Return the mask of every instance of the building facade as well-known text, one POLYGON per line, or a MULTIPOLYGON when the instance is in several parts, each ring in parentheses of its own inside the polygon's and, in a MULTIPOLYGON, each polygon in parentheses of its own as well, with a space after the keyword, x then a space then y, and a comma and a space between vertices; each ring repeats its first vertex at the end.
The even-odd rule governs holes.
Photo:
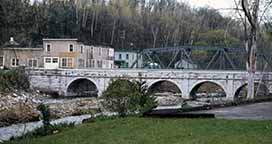
POLYGON ((44 50, 43 54, 44 60, 44 67, 48 69, 63 68, 73 69, 76 68, 114 68, 114 63, 113 59, 114 55, 114 49, 107 47, 93 46, 85 45, 81 43, 76 39, 43 39, 43 44, 44 50))
POLYGON ((115 67, 118 68, 133 68, 142 67, 142 57, 139 53, 135 52, 127 51, 115 51, 114 55, 114 59, 115 67))
POLYGON ((114 68, 114 49, 110 48, 101 47, 97 46, 85 46, 85 51, 84 56, 86 60, 86 68, 114 68))
POLYGON ((43 39, 43 46, 44 50, 42 53, 44 68, 48 69, 65 68, 76 68, 80 66, 81 64, 76 62, 82 57, 83 54, 78 50, 80 49, 78 44, 77 43, 77 39, 43 39))
POLYGON ((193 64, 193 63, 182 59, 182 60, 177 61, 174 66, 175 66, 175 69, 196 69, 199 67, 195 64, 193 64))
POLYGON ((20 66, 22 66, 34 68, 43 67, 42 59, 41 56, 42 48, 19 48, 21 47, 14 48, 11 47, 7 48, 0 48, 0 68, 12 68, 20 66))
POLYGON ((42 48, 21 48, 17 47, 15 48, 9 47, 5 48, 0 48, 0 67, 10 68, 15 67, 22 66, 34 68, 57 69, 59 68, 64 69, 70 69, 93 68, 114 68, 114 49, 107 47, 93 46, 85 45, 81 43, 76 39, 43 39, 43 44, 42 48))

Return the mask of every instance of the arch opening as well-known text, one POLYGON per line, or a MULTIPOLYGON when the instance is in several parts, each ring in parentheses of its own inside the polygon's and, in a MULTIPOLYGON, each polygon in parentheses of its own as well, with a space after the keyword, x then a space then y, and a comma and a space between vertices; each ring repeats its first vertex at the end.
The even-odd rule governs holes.
POLYGON ((179 87, 173 82, 165 80, 160 81, 156 82, 149 87, 148 92, 150 94, 156 98, 156 100, 160 106, 164 106, 177 105, 181 103, 182 93, 179 87))
POLYGON ((226 93, 222 87, 218 84, 213 82, 202 82, 193 87, 190 93, 190 97, 194 100, 210 103, 216 103, 224 101, 226 97, 226 93))
MULTIPOLYGON (((254 83, 254 95, 255 93, 254 99, 262 99, 271 98, 271 94, 270 94, 269 90, 265 84, 261 83, 254 83)), ((247 83, 243 85, 237 89, 234 96, 234 100, 237 101, 242 101, 247 99, 247 93, 248 85, 247 83)))
POLYGON ((69 85, 67 89, 67 93, 66 96, 72 96, 89 97, 97 97, 98 95, 98 89, 96 85, 90 80, 83 78, 82 79, 78 79, 74 81, 69 85))

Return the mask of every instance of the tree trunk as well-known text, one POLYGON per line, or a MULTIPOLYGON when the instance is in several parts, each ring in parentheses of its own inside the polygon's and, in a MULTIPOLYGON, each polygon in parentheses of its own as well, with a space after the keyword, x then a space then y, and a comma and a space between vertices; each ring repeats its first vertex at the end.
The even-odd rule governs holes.
POLYGON ((254 99, 254 73, 249 71, 248 74, 248 82, 247 95, 247 99, 250 99, 248 100, 253 99, 254 99))
POLYGON ((256 61, 257 41, 257 32, 259 24, 258 20, 258 16, 259 10, 260 0, 256 0, 252 1, 251 2, 251 6, 249 3, 250 1, 246 0, 242 0, 241 2, 243 11, 244 11, 245 17, 247 20, 249 24, 249 34, 247 31, 247 22, 244 23, 245 27, 245 35, 246 39, 245 44, 247 52, 247 60, 248 80, 248 88, 247 99, 254 99, 254 77, 256 69, 256 61))
POLYGON ((157 36, 159 29, 159 28, 155 26, 156 27, 152 27, 151 30, 152 30, 153 42, 153 48, 157 47, 156 46, 157 36))
MULTIPOLYGON (((248 46, 249 46, 248 57, 248 65, 247 63, 248 71, 248 94, 247 99, 254 99, 254 93, 255 95, 254 90, 255 92, 254 87, 254 77, 256 69, 256 56, 257 42, 256 35, 254 35, 253 37, 252 35, 251 41, 248 46)), ((256 34, 256 31, 255 32, 256 34)))
POLYGON ((169 43, 169 39, 171 34, 170 29, 167 34, 165 39, 166 39, 165 43, 165 47, 168 47, 169 43))
POLYGON ((111 45, 113 45, 115 32, 116 24, 116 19, 114 19, 112 31, 111 36, 111 45))
POLYGON ((82 27, 85 28, 86 26, 87 21, 88 17, 88 11, 87 13, 86 8, 83 8, 83 12, 82 21, 82 27))
POLYGON ((95 17, 96 13, 94 9, 93 11, 92 16, 91 30, 91 37, 92 39, 94 35, 94 31, 95 17))

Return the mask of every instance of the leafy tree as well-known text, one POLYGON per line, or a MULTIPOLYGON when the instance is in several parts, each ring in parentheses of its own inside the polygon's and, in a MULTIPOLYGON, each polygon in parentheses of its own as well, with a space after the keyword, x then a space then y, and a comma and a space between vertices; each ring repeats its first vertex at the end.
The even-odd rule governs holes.
POLYGON ((141 80, 136 82, 138 88, 138 92, 140 92, 140 98, 138 99, 139 101, 138 103, 140 107, 139 108, 140 113, 143 113, 148 111, 157 106, 157 103, 154 96, 153 98, 150 92, 149 94, 149 92, 145 81, 144 81, 141 80))
MULTIPOLYGON (((88 0, 55 1, 50 0, 36 1, 32 4, 27 0, 2 0, 0 4, 0 31, 2 35, 0 38, 0 45, 6 42, 12 35, 19 42, 26 46, 36 46, 41 43, 43 37, 59 38, 65 38, 78 37, 82 42, 101 45, 111 45, 117 48, 121 48, 131 47, 130 44, 134 42, 134 47, 139 49, 151 47, 158 47, 190 44, 193 30, 196 34, 206 32, 212 29, 225 29, 230 18, 225 18, 217 11, 206 8, 198 9, 192 9, 189 5, 177 1, 161 0, 160 1, 154 0, 149 1, 139 0, 124 0, 120 1, 114 0, 88 0)), ((240 26, 234 21, 230 28, 240 26)), ((240 38, 238 33, 236 38, 240 38)))
POLYGON ((112 81, 108 87, 103 93, 103 97, 104 101, 103 102, 103 106, 108 110, 113 112, 117 112, 119 116, 123 117, 129 114, 133 114, 136 112, 143 112, 153 107, 155 103, 154 104, 153 98, 149 97, 149 96, 144 85, 145 83, 141 82, 137 82, 135 81, 131 82, 127 80, 122 79, 118 79, 113 81, 112 81))
POLYGON ((223 30, 221 29, 217 29, 219 30, 211 30, 207 32, 199 34, 199 40, 198 42, 197 40, 195 45, 212 46, 220 46, 231 47, 235 47, 239 46, 239 40, 236 38, 232 36, 223 30))
MULTIPOLYGON (((70 0, 62 1, 50 0, 34 1, 34 3, 30 3, 30 0, 2 0, 0 4, 0 45, 4 44, 13 36, 20 43, 25 46, 37 46, 42 43, 42 38, 67 38, 78 37, 82 42, 97 45, 110 45, 116 48, 131 48, 131 42, 134 48, 140 50, 144 48, 185 45, 198 45, 206 42, 208 46, 217 44, 229 46, 235 46, 246 38, 241 30, 243 29, 239 21, 229 17, 225 17, 217 10, 209 8, 199 8, 193 9, 188 4, 175 0, 111 0, 70 0), (212 41, 214 33, 218 37, 212 41)), ((268 41, 268 39, 263 40, 268 41)))

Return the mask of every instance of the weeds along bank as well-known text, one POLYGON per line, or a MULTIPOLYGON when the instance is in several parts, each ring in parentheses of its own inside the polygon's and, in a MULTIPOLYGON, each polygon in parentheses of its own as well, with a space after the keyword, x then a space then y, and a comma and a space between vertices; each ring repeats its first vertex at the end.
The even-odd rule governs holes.
POLYGON ((3 95, 7 94, 8 93, 12 92, 16 90, 29 90, 29 86, 30 86, 29 82, 28 77, 25 72, 23 68, 15 68, 17 69, 4 70, 0 70, 0 94, 3 95))
POLYGON ((34 95, 30 94, 29 83, 28 78, 24 71, 24 69, 18 68, 19 69, 4 70, 0 70, 0 126, 4 126, 9 125, 15 123, 20 123, 30 121, 38 120, 39 116, 39 113, 34 110, 36 105, 38 104, 33 97, 34 95))
POLYGON ((92 113, 97 107, 97 101, 91 98, 81 99, 70 99, 57 101, 53 99, 48 95, 41 93, 30 88, 30 83, 29 85, 28 77, 25 72, 21 67, 17 69, 5 70, 0 70, 0 127, 11 125, 11 124, 22 123, 33 121, 40 121, 41 115, 37 108, 40 104, 44 103, 49 106, 51 113, 51 118, 53 119, 67 117, 65 116, 78 115, 92 113))
POLYGON ((155 99, 148 94, 144 82, 130 82, 126 80, 122 80, 120 79, 113 81, 104 93, 102 99, 90 98, 82 98, 60 99, 52 98, 51 96, 43 94, 30 88, 28 77, 24 70, 20 68, 19 69, 3 70, 0 71, 0 95, 1 93, 0 102, 0 127, 11 125, 11 124, 22 123, 33 121, 37 121, 41 119, 41 114, 37 108, 39 105, 43 104, 47 105, 50 110, 50 119, 62 118, 68 116, 80 115, 99 112, 101 108, 102 111, 118 112, 118 114, 123 116, 125 115, 142 112, 146 111, 156 106, 155 99))

